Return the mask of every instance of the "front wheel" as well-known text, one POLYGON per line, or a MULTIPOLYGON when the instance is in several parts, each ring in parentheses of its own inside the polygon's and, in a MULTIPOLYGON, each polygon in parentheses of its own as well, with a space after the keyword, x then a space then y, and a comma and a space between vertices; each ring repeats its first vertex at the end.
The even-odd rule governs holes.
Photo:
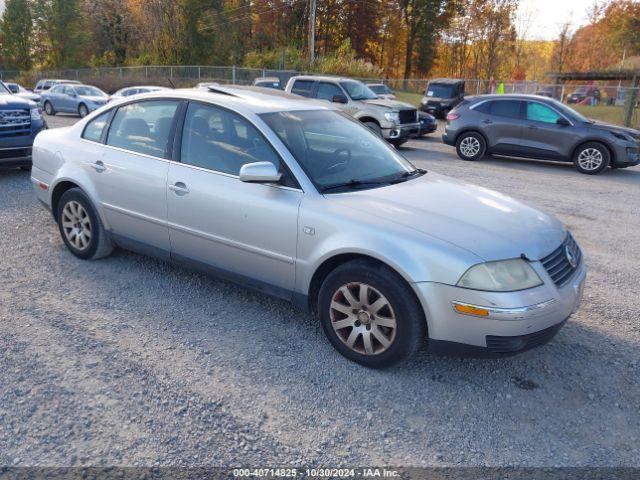
POLYGON ((44 106, 45 113, 50 116, 54 116, 56 113, 54 109, 52 104, 48 101, 45 101, 44 106))
POLYGON ((379 124, 375 122, 371 121, 369 122, 363 122, 363 124, 379 137, 381 138, 383 137, 381 128, 379 124))
POLYGON ((81 118, 82 118, 86 117, 89 113, 89 111, 86 105, 82 104, 80 104, 78 109, 78 113, 81 118))
POLYGON ((328 275, 320 290, 318 298, 318 311, 324 332, 331 343, 343 356, 364 366, 374 368, 386 368, 412 356, 425 341, 426 323, 422 309, 412 290, 400 276, 388 267, 364 260, 355 260, 343 264, 328 275))
POLYGON ((483 136, 481 134, 474 132, 465 132, 458 137, 456 144, 456 150, 459 157, 464 160, 473 161, 480 159, 486 154, 486 143, 483 136))
POLYGON ((598 174, 607 168, 611 160, 609 150, 602 144, 595 142, 589 142, 579 147, 574 154, 573 160, 575 168, 581 173, 592 175, 598 174))
POLYGON ((112 252, 113 248, 111 241, 101 222, 99 217, 87 195, 80 188, 73 188, 66 191, 59 200, 57 211, 57 219, 60 232, 64 242, 70 251, 76 256, 83 259, 96 259, 108 256, 112 252))

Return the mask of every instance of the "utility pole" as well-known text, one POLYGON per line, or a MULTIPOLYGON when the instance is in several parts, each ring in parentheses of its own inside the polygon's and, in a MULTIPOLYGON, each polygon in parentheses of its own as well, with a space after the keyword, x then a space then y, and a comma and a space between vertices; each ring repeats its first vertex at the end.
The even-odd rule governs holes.
POLYGON ((310 56, 310 62, 312 66, 315 61, 315 35, 316 13, 316 0, 310 0, 309 30, 309 41, 308 41, 310 56))

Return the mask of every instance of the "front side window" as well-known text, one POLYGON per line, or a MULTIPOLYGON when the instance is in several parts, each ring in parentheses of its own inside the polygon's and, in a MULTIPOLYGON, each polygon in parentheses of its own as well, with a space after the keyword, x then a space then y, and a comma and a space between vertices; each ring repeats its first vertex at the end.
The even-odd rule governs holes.
POLYGON ((315 81, 309 80, 295 80, 292 89, 292 93, 306 97, 310 97, 314 82, 315 81))
POLYGON ((532 121, 555 124, 561 116, 556 112, 552 109, 542 104, 534 102, 527 102, 526 115, 526 120, 532 121))
POLYGON ((377 95, 363 83, 358 81, 349 80, 341 82, 340 84, 347 92, 351 99, 357 101, 359 100, 376 99, 377 95))
MULTIPOLYGON (((56 86, 52 88, 51 87, 49 91, 53 94, 58 94, 63 93, 64 86, 56 86)), ((46 89, 49 87, 44 87, 42 88, 46 89)))
POLYGON ((279 157, 265 139, 249 121, 239 115, 224 109, 192 102, 187 109, 182 136, 181 155, 182 163, 232 175, 239 175, 240 169, 245 164, 264 161, 269 161, 282 171, 282 167, 279 157))
POLYGON ((88 123, 83 132, 82 138, 96 142, 99 142, 100 140, 109 115, 111 113, 110 111, 102 114, 97 117, 88 123))
POLYGON ((415 171, 414 167, 383 140, 357 121, 339 112, 330 110, 312 110, 308 111, 279 112, 262 114, 261 117, 283 142, 319 190, 329 193, 337 193, 347 188, 369 188, 408 178, 415 171))
POLYGON ((120 107, 113 119, 108 133, 107 144, 116 147, 144 154, 167 159, 167 146, 172 122, 179 102, 170 100, 161 100, 159 101, 148 101, 133 103, 120 107))
POLYGON ((334 96, 338 95, 343 96, 344 94, 342 90, 336 85, 331 83, 325 82, 319 82, 316 98, 324 100, 332 101, 334 96))

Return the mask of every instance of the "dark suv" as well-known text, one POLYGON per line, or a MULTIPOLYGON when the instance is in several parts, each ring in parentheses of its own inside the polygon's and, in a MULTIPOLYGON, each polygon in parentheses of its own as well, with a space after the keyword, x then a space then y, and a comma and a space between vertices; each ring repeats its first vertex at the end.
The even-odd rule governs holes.
POLYGON ((448 112, 463 100, 465 91, 465 81, 457 79, 435 79, 430 81, 425 91, 424 97, 421 102, 420 109, 439 118, 445 118, 448 112))
POLYGON ((0 167, 23 167, 28 168, 31 164, 32 146, 35 137, 46 125, 39 108, 35 102, 11 93, 4 83, 0 82, 0 167))
POLYGON ((608 166, 615 168, 623 168, 640 164, 640 131, 628 128, 592 121, 558 101, 550 98, 532 95, 484 95, 467 98, 456 108, 448 114, 443 143, 456 146, 458 155, 465 160, 478 160, 486 154, 492 154, 572 162, 580 173, 598 174, 608 166))

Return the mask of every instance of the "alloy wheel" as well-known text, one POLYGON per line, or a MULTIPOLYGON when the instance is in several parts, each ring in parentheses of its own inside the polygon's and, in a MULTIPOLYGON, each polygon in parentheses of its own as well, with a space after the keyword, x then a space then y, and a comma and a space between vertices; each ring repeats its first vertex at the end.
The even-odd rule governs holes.
POLYGON ((596 170, 601 166, 604 159, 601 151, 595 148, 586 148, 579 153, 578 159, 578 163, 580 167, 587 171, 592 171, 596 170))
POLYGON ((469 136, 463 139, 460 143, 460 151, 464 156, 469 158, 473 157, 479 153, 481 148, 480 142, 477 138, 469 136))
POLYGON ((69 243, 76 249, 81 251, 86 249, 90 244, 92 233, 92 227, 89 215, 83 206, 79 202, 71 201, 64 206, 62 213, 62 225, 65 236, 69 243))
POLYGON ((330 305, 330 318, 333 329, 340 340, 353 351, 366 355, 377 355, 385 351, 393 342, 396 336, 397 324, 395 314, 389 300, 380 292, 368 284, 357 282, 353 282, 341 286, 333 295, 330 305))

